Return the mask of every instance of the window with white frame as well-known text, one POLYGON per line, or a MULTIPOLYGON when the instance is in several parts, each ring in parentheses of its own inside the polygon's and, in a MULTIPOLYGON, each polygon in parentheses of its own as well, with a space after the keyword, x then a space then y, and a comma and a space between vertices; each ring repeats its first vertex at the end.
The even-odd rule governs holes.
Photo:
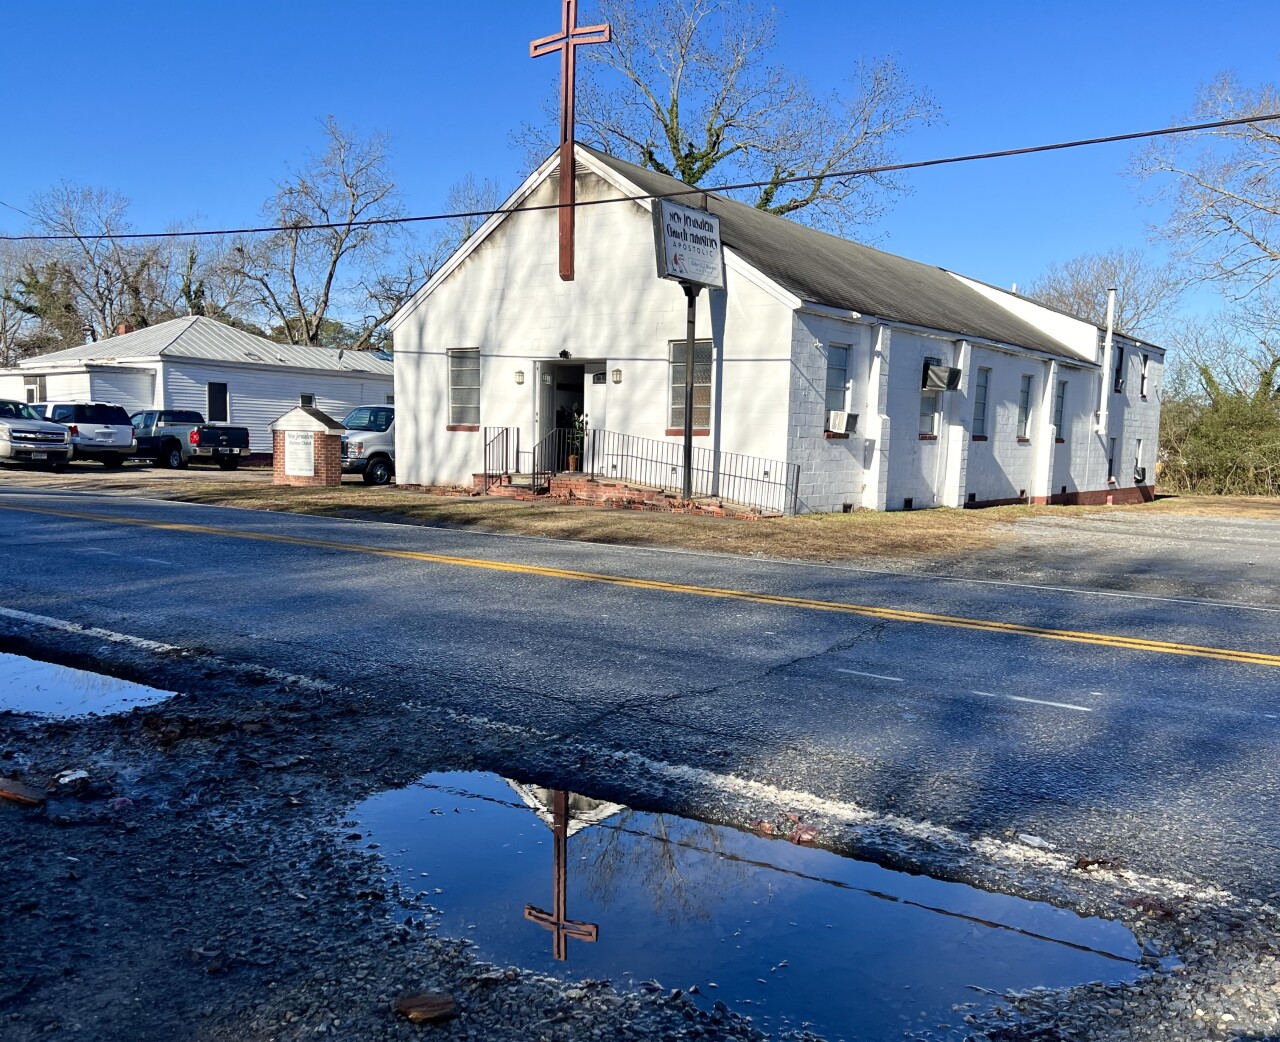
POLYGON ((480 420, 480 365, 478 348, 448 350, 449 374, 449 425, 453 427, 478 427, 480 420))
POLYGON ((991 368, 979 368, 977 372, 974 387, 974 408, 972 430, 972 435, 976 437, 988 437, 987 422, 988 397, 991 372, 991 368))
MULTIPOLYGON (((920 403, 918 432, 922 436, 937 436, 939 426, 938 419, 939 407, 941 399, 940 392, 936 390, 922 389, 920 403)), ((925 362, 926 367, 932 365, 941 365, 941 358, 926 357, 925 362)))
POLYGON ((1144 353, 1141 357, 1140 388, 1140 397, 1146 398, 1148 390, 1149 356, 1144 353))
POLYGON ((845 345, 832 344, 827 347, 827 365, 825 403, 827 411, 847 411, 850 384, 848 373, 849 347, 845 345))
MULTIPOLYGON (((713 343, 709 340, 695 341, 694 350, 693 412, 692 425, 695 429, 710 429, 713 343)), ((672 341, 670 345, 670 360, 669 429, 683 430, 685 423, 685 390, 687 345, 686 341, 672 341)))
POLYGON ((1029 373, 1021 376, 1021 383, 1019 395, 1017 431, 1017 438, 1022 441, 1028 440, 1032 393, 1034 378, 1029 373))
POLYGON ((47 401, 46 376, 24 376, 24 384, 26 403, 29 404, 47 401))
POLYGON ((1108 461, 1108 480, 1114 479, 1116 474, 1115 467, 1115 461, 1117 445, 1117 439, 1109 438, 1108 461))
POLYGON ((1113 393, 1121 393, 1124 391, 1125 379, 1125 351, 1123 347, 1116 347, 1116 357, 1113 381, 1113 393))
POLYGON ((1053 422, 1057 438, 1063 438, 1063 423, 1067 385, 1067 380, 1060 380, 1057 384, 1054 401, 1053 422))

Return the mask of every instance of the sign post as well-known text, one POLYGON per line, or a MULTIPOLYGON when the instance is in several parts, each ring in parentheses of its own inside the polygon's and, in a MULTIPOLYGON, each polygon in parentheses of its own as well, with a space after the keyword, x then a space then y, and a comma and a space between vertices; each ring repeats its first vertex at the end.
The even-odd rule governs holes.
POLYGON ((658 277, 681 283, 687 300, 683 449, 683 497, 686 502, 692 499, 693 451, 693 425, 696 349, 695 345, 696 301, 702 287, 724 288, 724 266, 719 217, 709 212, 682 205, 666 199, 655 199, 653 214, 658 277))

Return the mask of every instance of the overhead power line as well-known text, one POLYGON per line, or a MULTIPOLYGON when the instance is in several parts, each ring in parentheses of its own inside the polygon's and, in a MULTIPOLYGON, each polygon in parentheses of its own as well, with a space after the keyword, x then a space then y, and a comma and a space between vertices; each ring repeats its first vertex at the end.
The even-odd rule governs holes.
MULTIPOLYGON (((1102 144, 1115 143, 1280 120, 1280 112, 1231 119, 994 151, 774 179, 749 181, 709 187, 695 186, 660 194, 643 194, 577 202, 578 208, 718 193, 824 180, 834 180, 1049 152, 1102 144)), ((112 234, 2 235, 0 241, 33 242, 156 239, 268 234, 285 231, 303 231, 369 227, 472 218, 484 218, 507 212, 524 213, 559 209, 566 204, 550 203, 510 210, 501 208, 338 222, 247 227, 223 229, 112 234)))

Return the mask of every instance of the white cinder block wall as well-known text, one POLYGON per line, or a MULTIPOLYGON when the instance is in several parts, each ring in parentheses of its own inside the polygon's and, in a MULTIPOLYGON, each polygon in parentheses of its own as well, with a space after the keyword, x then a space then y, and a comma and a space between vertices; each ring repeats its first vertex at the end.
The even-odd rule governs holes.
POLYGON ((786 454, 789 461, 800 465, 798 508, 801 512, 834 512, 861 505, 864 488, 865 403, 870 366, 871 329, 863 324, 797 312, 793 322, 790 401, 786 454), (825 436, 828 351, 834 344, 848 349, 846 402, 850 413, 858 416, 855 428, 851 417, 847 438, 825 436))
POLYGON ((943 411, 935 439, 921 439, 919 431, 922 369, 926 358, 937 358, 944 366, 955 366, 957 346, 952 340, 896 329, 893 333, 888 385, 888 414, 892 417, 893 433, 886 501, 886 510, 903 509, 908 498, 913 509, 943 505, 942 498, 946 477, 946 462, 951 438, 963 436, 963 428, 947 426, 945 412, 956 392, 942 392, 940 407, 943 411))
MULTIPOLYGON (((800 465, 799 510, 832 512, 850 505, 895 509, 996 502, 1106 489, 1106 439, 1095 430, 1097 327, 963 279, 980 292, 1060 339, 1071 357, 1060 358, 830 315, 797 300, 734 255, 729 244, 725 291, 703 291, 697 304, 697 337, 713 344, 712 421, 695 445, 800 465), (859 420, 849 439, 825 438, 827 352, 833 343, 850 347, 848 408, 859 420), (920 438, 921 371, 926 356, 963 370, 961 390, 941 393, 936 438, 920 438), (971 437, 976 373, 989 367, 986 437, 971 437), (1022 375, 1032 379, 1025 438, 1017 435, 1022 375), (1058 380, 1068 383, 1062 429, 1052 430, 1052 411, 1058 380)), ((553 209, 517 213, 501 221, 395 320, 398 477, 405 484, 469 486, 483 466, 484 427, 515 428, 526 456, 553 419, 539 377, 544 368, 570 363, 610 374, 605 384, 585 384, 582 398, 591 427, 679 445, 671 423, 670 344, 685 337, 685 298, 678 285, 656 278, 648 206, 641 204, 589 205, 623 195, 585 160, 579 165, 576 281, 559 280, 556 249, 557 217, 553 209), (448 351, 478 348, 481 380, 478 430, 449 430, 448 351)), ((1131 486, 1135 456, 1153 481, 1161 355, 1148 349, 1148 396, 1142 401, 1134 375, 1113 404, 1110 424, 1118 441, 1117 487, 1131 486)), ((559 198, 554 172, 517 206, 544 206, 559 198)), ((1125 364, 1140 366, 1136 349, 1125 364)))
POLYGON ((972 349, 965 429, 972 432, 975 401, 973 390, 979 369, 990 369, 987 399, 986 437, 970 434, 965 494, 978 502, 1013 500, 1031 494, 1034 457, 1034 439, 1040 414, 1041 397, 1048 371, 1047 363, 1037 359, 976 344, 972 349), (1019 400, 1021 391, 1021 378, 1025 373, 1033 377, 1030 415, 1028 421, 1028 437, 1024 442, 1018 439, 1019 400))

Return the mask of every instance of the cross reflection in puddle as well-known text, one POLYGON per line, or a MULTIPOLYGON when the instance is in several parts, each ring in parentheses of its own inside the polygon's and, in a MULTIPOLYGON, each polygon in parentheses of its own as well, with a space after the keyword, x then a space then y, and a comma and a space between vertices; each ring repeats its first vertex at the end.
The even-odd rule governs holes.
POLYGON ((1140 953, 1131 933, 1119 923, 1083 918, 1061 909, 845 858, 824 850, 667 814, 651 814, 577 794, 474 773, 428 775, 410 788, 378 794, 354 809, 352 814, 399 880, 431 887, 435 924, 443 935, 471 938, 481 959, 573 979, 608 979, 623 987, 649 979, 684 989, 705 1009, 719 999, 766 1031, 803 1027, 848 1042, 884 1042, 908 1031, 945 1037, 941 1024, 963 1027, 955 1005, 993 1002, 989 992, 1136 978, 1140 953), (545 888, 550 867, 553 887, 550 911, 528 900, 545 888), (530 921, 552 932, 551 945, 530 921))

